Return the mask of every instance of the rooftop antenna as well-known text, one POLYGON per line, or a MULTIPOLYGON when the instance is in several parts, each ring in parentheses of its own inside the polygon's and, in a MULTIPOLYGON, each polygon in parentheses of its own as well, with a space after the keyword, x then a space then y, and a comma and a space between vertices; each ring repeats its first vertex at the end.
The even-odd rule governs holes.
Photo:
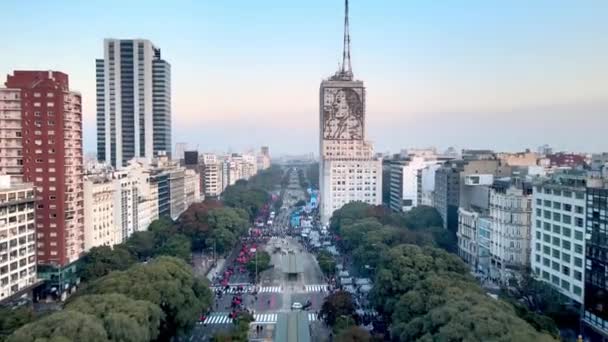
POLYGON ((344 29, 343 52, 343 56, 341 72, 342 75, 352 78, 353 74, 352 73, 351 56, 350 51, 351 43, 349 29, 349 5, 348 0, 345 0, 345 6, 344 29))

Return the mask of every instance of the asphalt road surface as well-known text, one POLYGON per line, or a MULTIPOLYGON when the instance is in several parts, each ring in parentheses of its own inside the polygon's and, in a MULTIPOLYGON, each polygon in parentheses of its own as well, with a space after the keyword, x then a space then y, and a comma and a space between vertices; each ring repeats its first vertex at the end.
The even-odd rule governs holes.
MULTIPOLYGON (((262 341, 272 340, 272 336, 279 313, 292 311, 292 303, 297 302, 303 304, 310 300, 311 304, 307 311, 310 324, 314 326, 319 325, 317 315, 325 297, 328 293, 328 286, 315 258, 294 238, 285 236, 291 209, 284 209, 277 213, 272 229, 275 236, 262 246, 271 256, 271 262, 275 267, 260 273, 258 279, 258 283, 245 286, 244 291, 241 295, 245 308, 253 312, 256 321, 251 324, 250 339, 262 341), (282 252, 274 252, 277 247, 284 251, 292 251, 297 255, 297 259, 303 262, 303 272, 295 279, 289 279, 281 267, 281 261, 287 255, 282 252), (252 292, 257 287, 257 295, 252 292)), ((220 296, 216 295, 212 310, 202 322, 198 322, 193 330, 189 335, 179 339, 179 341, 209 341, 213 335, 221 331, 230 331, 233 326, 232 321, 228 316, 231 310, 231 302, 236 289, 232 288, 220 296)), ((225 267, 234 266, 232 254, 227 260, 225 267)), ((239 277, 240 281, 247 282, 248 276, 239 277)), ((304 193, 299 191, 299 195, 304 193)))

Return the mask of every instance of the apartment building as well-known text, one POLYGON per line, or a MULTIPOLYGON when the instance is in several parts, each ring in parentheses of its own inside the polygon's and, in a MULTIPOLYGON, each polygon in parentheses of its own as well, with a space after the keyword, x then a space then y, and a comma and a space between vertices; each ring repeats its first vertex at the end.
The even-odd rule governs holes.
POLYGON ((85 249, 87 253, 91 248, 101 246, 113 246, 118 243, 122 242, 122 234, 120 228, 115 224, 114 209, 114 195, 116 190, 110 178, 103 176, 94 175, 85 177, 84 184, 85 249))
POLYGON ((25 294, 37 283, 36 248, 35 192, 32 184, 21 183, 15 178, 11 183, 11 175, 0 175, 0 303, 25 294))
POLYGON ((534 186, 533 201, 532 251, 531 264, 532 270, 538 279, 551 285, 569 298, 578 303, 582 303, 584 298, 585 260, 585 223, 587 211, 586 190, 586 175, 582 172, 569 171, 556 174, 551 178, 539 183, 534 186))

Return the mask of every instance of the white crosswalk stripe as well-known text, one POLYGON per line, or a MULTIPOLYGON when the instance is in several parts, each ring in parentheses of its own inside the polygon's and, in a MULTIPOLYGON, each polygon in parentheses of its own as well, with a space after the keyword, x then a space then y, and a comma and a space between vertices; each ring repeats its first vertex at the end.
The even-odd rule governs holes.
POLYGON ((324 292, 328 291, 328 285, 322 284, 320 285, 306 285, 305 287, 305 291, 308 292, 324 292))
POLYGON ((207 317, 203 323, 204 324, 231 324, 233 320, 229 317, 227 313, 214 313, 207 317))
POLYGON ((254 323, 276 323, 277 321, 278 314, 274 313, 275 314, 255 314, 254 317, 254 323))
POLYGON ((316 321, 317 319, 317 314, 315 313, 308 313, 308 321, 311 322, 316 321))
POLYGON ((281 292, 281 287, 279 286, 270 286, 268 287, 261 287, 259 290, 260 293, 266 293, 277 292, 281 292))

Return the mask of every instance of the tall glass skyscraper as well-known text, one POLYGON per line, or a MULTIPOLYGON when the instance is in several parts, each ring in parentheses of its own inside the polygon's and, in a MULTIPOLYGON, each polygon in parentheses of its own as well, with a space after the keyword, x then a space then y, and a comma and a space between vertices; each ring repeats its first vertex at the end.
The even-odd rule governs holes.
POLYGON ((150 41, 141 39, 128 40, 104 39, 104 59, 96 59, 97 115, 97 158, 119 168, 127 165, 128 161, 135 157, 152 158, 160 152, 171 154, 171 107, 170 64, 161 58, 161 52, 150 41))

